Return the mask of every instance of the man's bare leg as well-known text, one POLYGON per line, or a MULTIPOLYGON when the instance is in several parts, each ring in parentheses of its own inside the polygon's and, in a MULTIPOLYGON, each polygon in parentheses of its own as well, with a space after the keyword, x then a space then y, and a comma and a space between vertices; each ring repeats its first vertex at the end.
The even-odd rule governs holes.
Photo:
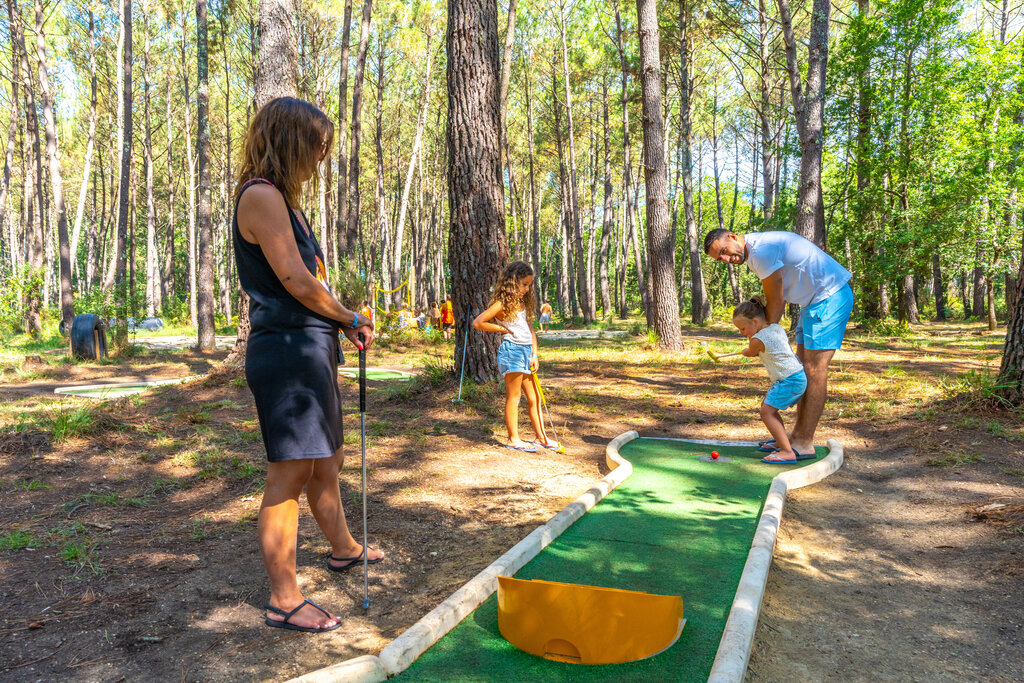
POLYGON ((829 364, 836 350, 809 350, 800 345, 797 349, 797 355, 803 361, 805 373, 807 377, 807 387, 805 393, 798 406, 798 411, 791 437, 791 444, 794 450, 800 453, 808 453, 813 452, 814 435, 825 404, 827 393, 827 373, 829 364))

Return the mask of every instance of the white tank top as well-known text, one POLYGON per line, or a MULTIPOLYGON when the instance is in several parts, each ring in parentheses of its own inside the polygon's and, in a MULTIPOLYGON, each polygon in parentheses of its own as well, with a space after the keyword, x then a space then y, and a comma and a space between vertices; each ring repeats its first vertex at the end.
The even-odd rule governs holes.
POLYGON ((758 355, 766 367, 770 379, 772 383, 796 373, 803 369, 801 362, 793 352, 785 329, 781 325, 774 323, 754 334, 754 338, 758 339, 764 344, 765 350, 758 355))
POLYGON ((524 310, 520 310, 516 315, 514 319, 510 321, 502 320, 500 322, 511 331, 503 336, 503 341, 509 341, 516 344, 528 346, 532 346, 533 340, 531 329, 524 310))

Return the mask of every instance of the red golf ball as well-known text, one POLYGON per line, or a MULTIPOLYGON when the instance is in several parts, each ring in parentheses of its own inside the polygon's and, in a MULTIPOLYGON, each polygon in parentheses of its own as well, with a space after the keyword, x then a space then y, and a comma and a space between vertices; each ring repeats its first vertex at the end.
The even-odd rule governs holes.
POLYGON ((719 453, 716 451, 712 451, 711 454, 712 459, 716 459, 719 457, 719 453))

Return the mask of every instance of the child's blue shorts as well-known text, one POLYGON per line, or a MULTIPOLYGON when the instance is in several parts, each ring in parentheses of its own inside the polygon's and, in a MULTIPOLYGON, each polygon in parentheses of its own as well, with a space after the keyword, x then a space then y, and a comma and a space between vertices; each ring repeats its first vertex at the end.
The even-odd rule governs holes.
POLYGON ((517 344, 505 339, 499 347, 497 355, 497 360, 499 372, 502 376, 512 372, 531 374, 530 361, 532 355, 532 346, 517 344))
POLYGON ((785 410, 798 403, 805 392, 807 384, 806 374, 802 369, 789 376, 776 381, 770 387, 763 402, 779 410, 785 410))
POLYGON ((838 350, 841 346, 854 304, 854 295, 848 283, 838 291, 824 299, 801 309, 795 331, 796 344, 810 350, 838 350))

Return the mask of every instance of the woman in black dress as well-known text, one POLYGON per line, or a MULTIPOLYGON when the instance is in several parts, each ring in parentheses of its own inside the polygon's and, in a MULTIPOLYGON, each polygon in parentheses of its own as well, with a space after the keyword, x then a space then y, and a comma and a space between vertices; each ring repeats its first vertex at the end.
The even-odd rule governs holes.
POLYGON ((244 371, 254 396, 269 463, 258 525, 259 542, 271 586, 265 622, 270 626, 314 632, 334 630, 341 620, 303 597, 296 580, 296 552, 299 498, 303 488, 316 521, 332 545, 326 568, 337 572, 362 564, 364 551, 370 564, 383 560, 383 553, 358 544, 348 529, 340 497, 338 474, 343 462, 341 402, 337 381, 340 330, 360 348, 373 342, 373 324, 341 304, 328 287, 323 253, 303 212, 296 207, 303 185, 313 177, 320 162, 330 155, 334 126, 325 114, 309 103, 295 98, 278 98, 266 104, 254 117, 247 133, 235 195, 234 248, 240 283, 249 296, 250 330, 244 371))

